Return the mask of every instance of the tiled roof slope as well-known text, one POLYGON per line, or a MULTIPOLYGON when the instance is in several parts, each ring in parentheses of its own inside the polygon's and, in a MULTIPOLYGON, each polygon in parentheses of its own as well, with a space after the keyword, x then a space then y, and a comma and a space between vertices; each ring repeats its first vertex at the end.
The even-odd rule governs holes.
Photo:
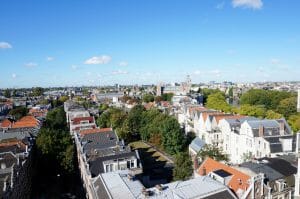
POLYGON ((223 170, 231 174, 232 174, 232 178, 230 180, 228 184, 229 188, 230 188, 235 192, 236 192, 240 189, 245 190, 249 187, 248 181, 250 178, 250 176, 243 173, 237 170, 226 165, 216 161, 210 158, 207 158, 201 165, 198 170, 197 173, 202 176, 214 171, 222 169, 223 170), (205 171, 206 173, 203 172, 205 171))

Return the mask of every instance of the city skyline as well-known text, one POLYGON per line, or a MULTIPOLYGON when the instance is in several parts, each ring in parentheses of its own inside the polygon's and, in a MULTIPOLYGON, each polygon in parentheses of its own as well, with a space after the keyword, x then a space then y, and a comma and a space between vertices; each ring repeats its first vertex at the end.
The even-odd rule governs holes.
POLYGON ((300 60, 300 42, 299 13, 297 13, 300 3, 296 1, 279 1, 273 2, 265 0, 183 1, 178 0, 154 1, 88 1, 42 1, 17 2, 13 1, 1 2, 0 22, 2 29, 0 33, 0 63, 1 75, 0 84, 1 88, 42 86, 47 87, 56 86, 107 85, 116 83, 125 84, 155 84, 162 81, 167 82, 173 82, 184 81, 186 75, 190 75, 193 82, 223 81, 244 82, 285 81, 298 81, 300 74, 299 66, 300 60))

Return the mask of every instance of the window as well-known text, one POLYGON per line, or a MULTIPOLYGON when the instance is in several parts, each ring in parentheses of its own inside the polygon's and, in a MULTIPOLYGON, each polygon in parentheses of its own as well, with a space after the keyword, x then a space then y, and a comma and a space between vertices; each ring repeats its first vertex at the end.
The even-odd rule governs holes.
POLYGON ((135 160, 131 160, 131 168, 135 167, 134 166, 135 160))
POLYGON ((127 162, 127 168, 130 169, 131 167, 130 163, 132 162, 128 161, 127 162))
POLYGON ((105 172, 109 172, 109 165, 105 165, 105 172))

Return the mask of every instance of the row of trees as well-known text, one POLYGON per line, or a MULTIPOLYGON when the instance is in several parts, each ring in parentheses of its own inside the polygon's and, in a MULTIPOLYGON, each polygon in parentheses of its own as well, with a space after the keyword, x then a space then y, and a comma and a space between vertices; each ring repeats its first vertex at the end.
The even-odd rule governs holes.
POLYGON ((277 119, 285 117, 288 121, 294 131, 300 130, 300 116, 297 112, 296 107, 297 103, 296 94, 291 92, 280 91, 276 91, 257 89, 252 89, 242 95, 240 99, 241 107, 233 107, 229 105, 226 101, 225 94, 218 90, 212 91, 208 90, 210 94, 207 96, 206 103, 206 107, 227 112, 231 112, 261 118, 273 119, 277 119))
POLYGON ((51 172, 56 172, 62 174, 68 174, 74 171, 74 147, 72 139, 67 127, 65 113, 62 107, 58 107, 48 112, 44 125, 41 129, 38 135, 36 140, 36 144, 41 164, 51 170, 51 172))
MULTIPOLYGON (((33 96, 35 97, 43 95, 44 91, 44 89, 40 87, 34 87, 33 89, 32 87, 32 91, 29 96, 31 97, 33 96)), ((17 90, 15 89, 6 89, 3 94, 5 98, 16 97, 17 95, 17 90)))
POLYGON ((189 142, 194 138, 191 136, 185 136, 181 129, 179 124, 175 118, 163 113, 156 109, 151 109, 147 111, 142 105, 137 105, 127 113, 121 109, 113 108, 109 108, 103 111, 103 112, 97 120, 97 125, 102 128, 107 127, 113 127, 116 131, 119 137, 128 142, 142 139, 141 140, 149 142, 158 148, 175 157, 175 167, 173 173, 175 180, 183 180, 189 178, 192 174, 192 164, 188 154, 186 153, 189 142))
POLYGON ((183 132, 181 130, 180 126, 175 118, 166 114, 162 113, 156 109, 152 109, 148 111, 141 105, 137 105, 131 109, 129 113, 124 112, 122 109, 112 108, 105 110, 97 120, 97 125, 102 128, 107 127, 111 127, 115 129, 118 134, 118 136, 128 142, 141 139, 150 142, 156 146, 164 150, 168 153, 172 155, 182 151, 187 144, 187 142, 183 132))

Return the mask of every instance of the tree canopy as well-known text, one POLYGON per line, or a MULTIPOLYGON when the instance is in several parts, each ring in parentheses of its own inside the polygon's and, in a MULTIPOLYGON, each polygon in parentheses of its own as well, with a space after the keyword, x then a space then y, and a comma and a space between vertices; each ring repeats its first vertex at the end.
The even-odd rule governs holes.
POLYGON ((18 107, 17 107, 10 110, 8 114, 13 116, 16 120, 18 120, 23 117, 27 115, 28 111, 28 109, 26 107, 22 106, 18 107))
POLYGON ((207 99, 206 106, 207 107, 212 109, 219 110, 226 112, 230 112, 231 111, 231 107, 230 106, 226 101, 225 96, 224 94, 220 92, 215 92, 217 93, 210 94, 207 99))
POLYGON ((217 146, 211 145, 206 145, 198 152, 197 156, 202 160, 203 160, 207 157, 209 157, 217 161, 228 161, 228 155, 223 153, 217 146))
POLYGON ((175 164, 173 172, 173 180, 187 180, 191 177, 193 173, 192 162, 188 153, 184 152, 185 153, 179 153, 175 155, 175 164))

